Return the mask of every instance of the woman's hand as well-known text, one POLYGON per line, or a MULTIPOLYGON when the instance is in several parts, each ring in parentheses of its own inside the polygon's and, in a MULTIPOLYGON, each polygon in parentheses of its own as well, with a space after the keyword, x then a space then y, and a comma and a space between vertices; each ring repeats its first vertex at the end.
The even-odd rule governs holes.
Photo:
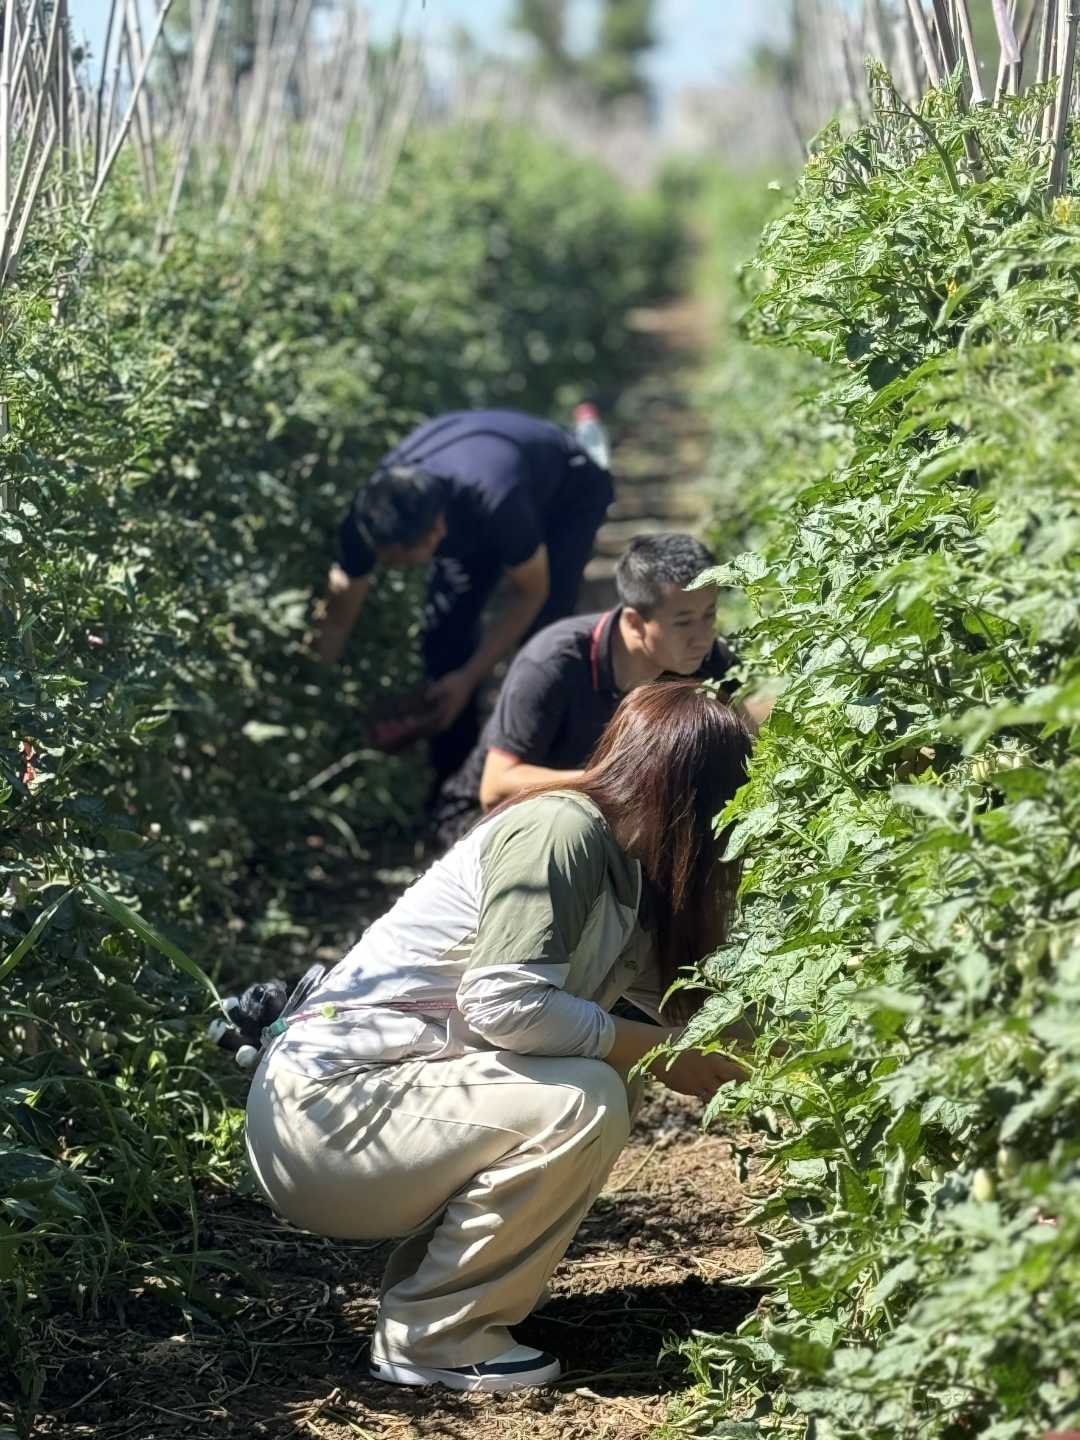
MULTIPOLYGON (((747 1072, 743 1067, 719 1054, 690 1049, 679 1053, 668 1065, 662 1056, 649 1067, 652 1074, 671 1090, 706 1100, 710 1099, 722 1084, 743 1081, 747 1072)), ((606 1061, 626 1079, 633 1066, 658 1045, 676 1040, 681 1028, 658 1026, 614 1017, 615 1039, 606 1061)))
POLYGON ((676 1092, 708 1101, 724 1083, 740 1083, 748 1075, 744 1068, 724 1055, 691 1049, 682 1052, 667 1066, 661 1059, 651 1069, 651 1073, 666 1086, 676 1092))

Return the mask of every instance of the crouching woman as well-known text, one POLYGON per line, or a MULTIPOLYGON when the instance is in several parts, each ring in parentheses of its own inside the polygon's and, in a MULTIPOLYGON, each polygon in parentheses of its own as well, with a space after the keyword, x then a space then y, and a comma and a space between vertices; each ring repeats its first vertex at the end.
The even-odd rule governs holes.
MULTIPOLYGON (((626 1074, 667 1031, 608 1013, 622 995, 654 1014, 677 970, 706 956, 725 936, 737 877, 722 859, 712 820, 743 781, 751 737, 737 711, 690 680, 639 687, 620 704, 583 776, 572 784, 530 794, 493 813, 424 874, 328 975, 266 1050, 253 1081, 247 1111, 247 1151, 271 1206, 296 1225, 324 1236, 372 1240, 404 1237, 388 1259, 371 1353, 371 1374, 387 1382, 468 1390, 501 1390, 548 1383, 561 1373, 555 1357, 515 1343, 510 1329, 532 1310, 628 1138, 630 1119, 626 1074)), ((677 1091, 705 1098, 741 1072, 723 1056, 687 1051, 658 1077, 677 1091)))

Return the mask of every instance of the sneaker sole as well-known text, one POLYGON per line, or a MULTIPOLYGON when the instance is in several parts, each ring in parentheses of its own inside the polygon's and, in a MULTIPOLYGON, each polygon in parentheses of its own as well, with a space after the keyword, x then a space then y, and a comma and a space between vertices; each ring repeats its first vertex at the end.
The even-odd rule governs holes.
POLYGON ((559 1378, 562 1372, 561 1363, 556 1360, 521 1373, 504 1375, 470 1375, 454 1370, 415 1368, 404 1363, 372 1358, 369 1367, 369 1373, 373 1379, 386 1383, 416 1387, 439 1385, 452 1390, 466 1392, 503 1393, 522 1389, 537 1388, 550 1383, 559 1378))

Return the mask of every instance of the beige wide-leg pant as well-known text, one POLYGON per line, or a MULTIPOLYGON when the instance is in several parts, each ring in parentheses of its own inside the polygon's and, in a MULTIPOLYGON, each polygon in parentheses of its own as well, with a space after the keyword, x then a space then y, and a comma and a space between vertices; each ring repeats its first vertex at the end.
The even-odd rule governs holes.
POLYGON ((618 1072, 601 1060, 489 1052, 452 1059, 411 1061, 326 1081, 296 1075, 270 1057, 256 1070, 246 1111, 249 1159, 268 1200, 283 1217, 304 1229, 335 1238, 376 1239, 408 1237, 390 1254, 373 1345, 380 1356, 432 1367, 454 1367, 491 1360, 514 1343, 507 1329, 528 1316, 627 1140, 630 1121, 627 1088, 618 1072))

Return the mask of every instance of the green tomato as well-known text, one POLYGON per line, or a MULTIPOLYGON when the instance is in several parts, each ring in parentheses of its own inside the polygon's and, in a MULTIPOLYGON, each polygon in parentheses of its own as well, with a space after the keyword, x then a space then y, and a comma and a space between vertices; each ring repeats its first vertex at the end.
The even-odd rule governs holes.
POLYGON ((972 1194, 974 1199, 981 1203, 989 1203, 994 1199, 996 1191, 994 1179, 986 1169, 980 1167, 974 1174, 972 1182, 972 1194))
POLYGON ((1020 1153, 1015 1147, 1007 1145, 1001 1145, 997 1152, 997 1167, 998 1175, 1002 1178, 1011 1178, 1019 1172, 1021 1161, 1020 1153))

